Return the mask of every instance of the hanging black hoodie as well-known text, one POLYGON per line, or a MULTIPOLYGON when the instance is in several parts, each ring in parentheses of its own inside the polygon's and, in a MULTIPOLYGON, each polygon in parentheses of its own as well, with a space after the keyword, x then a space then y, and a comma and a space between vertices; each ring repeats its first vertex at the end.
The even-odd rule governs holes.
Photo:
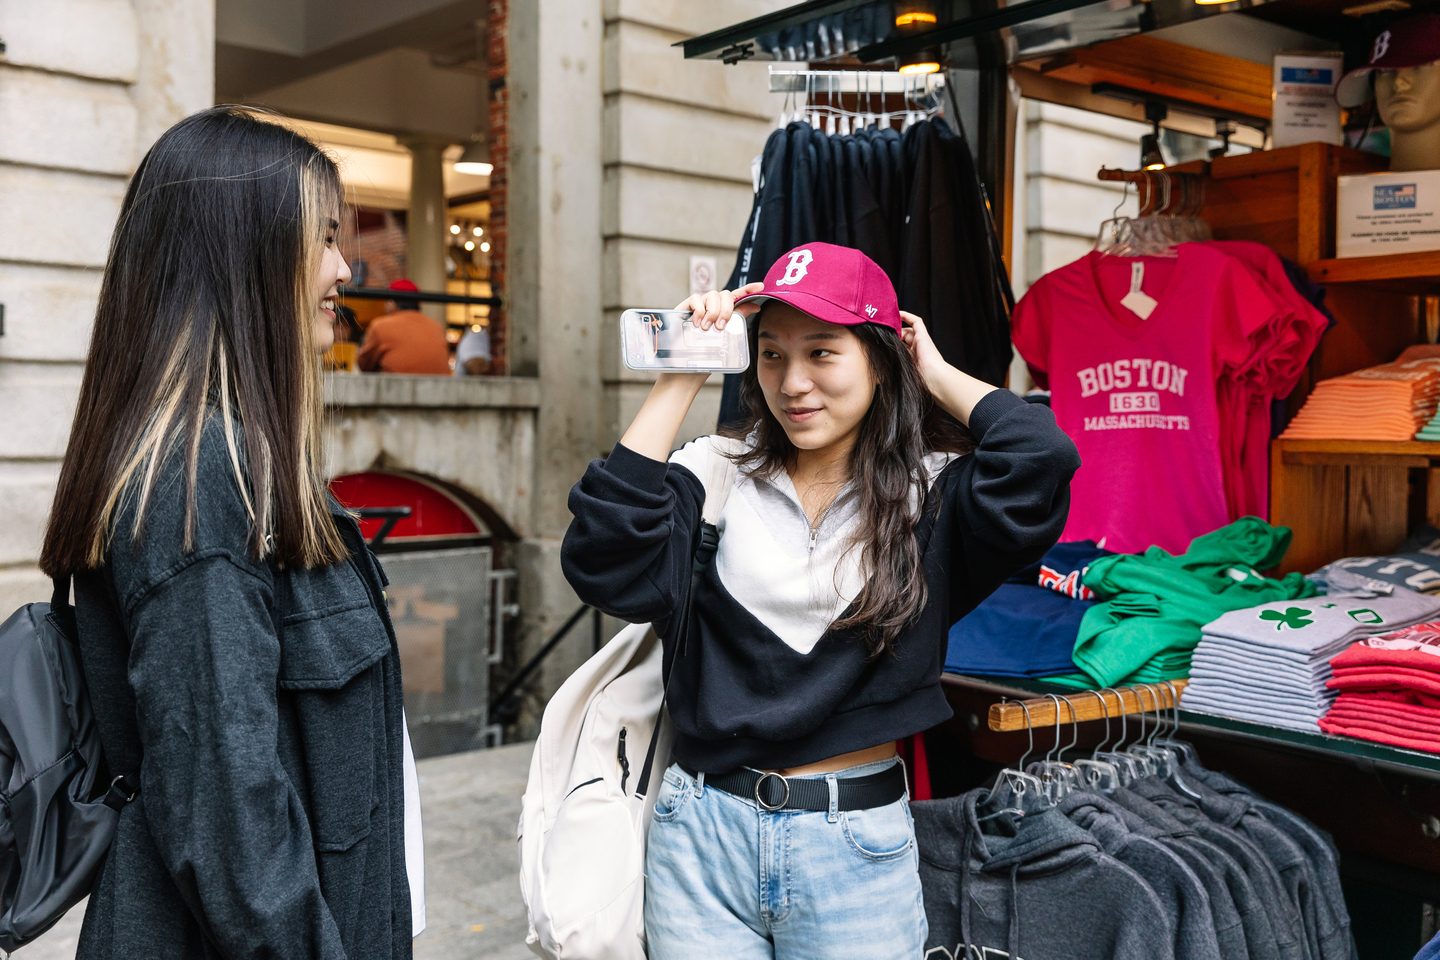
POLYGON ((1054 808, 1017 819, 1005 815, 981 825, 976 807, 984 791, 973 791, 956 798, 912 803, 928 929, 926 960, 956 960, 981 956, 989 960, 1073 960, 1081 957, 1114 960, 1175 960, 1173 923, 1156 894, 1136 872, 1103 852, 1096 840, 1054 808))

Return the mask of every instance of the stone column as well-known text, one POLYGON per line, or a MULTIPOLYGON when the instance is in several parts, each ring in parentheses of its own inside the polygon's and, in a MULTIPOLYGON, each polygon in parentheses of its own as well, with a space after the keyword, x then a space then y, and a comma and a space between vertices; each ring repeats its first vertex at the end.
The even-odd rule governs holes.
MULTIPOLYGON (((510 4, 508 38, 508 201, 507 292, 512 374, 540 377, 542 400, 538 417, 533 525, 519 556, 522 611, 521 658, 538 648, 579 604, 559 571, 559 544, 569 520, 566 500, 569 488, 599 451, 601 294, 602 90, 600 77, 603 36, 601 5, 568 4, 560 0, 510 4)), ((589 636, 578 630, 571 642, 551 656, 538 683, 537 697, 547 697, 590 652, 589 636)))
MULTIPOLYGON (((442 151, 448 145, 431 139, 409 138, 401 141, 411 153, 412 168, 408 214, 407 275, 423 290, 429 292, 443 291, 446 277, 445 258, 446 205, 444 192, 442 151)), ((422 307, 423 311, 439 322, 443 322, 445 308, 440 304, 429 304, 422 307)))
POLYGON ((127 183, 141 156, 164 130, 186 115, 213 104, 214 0, 0 0, 0 37, 8 47, 0 59, 0 277, 0 306, 5 312, 0 343, 0 408, 8 417, 0 443, 0 593, 0 609, 8 610, 49 595, 50 587, 36 566, 74 411, 110 236, 127 183))

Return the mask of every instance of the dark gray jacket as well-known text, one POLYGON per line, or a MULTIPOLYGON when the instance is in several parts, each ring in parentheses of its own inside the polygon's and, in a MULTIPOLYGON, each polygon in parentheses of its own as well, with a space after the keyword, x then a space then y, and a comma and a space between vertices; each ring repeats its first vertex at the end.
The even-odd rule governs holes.
POLYGON ((293 958, 297 960, 411 957, 411 915, 404 853, 401 682, 396 642, 383 603, 384 577, 350 517, 331 503, 352 555, 346 563, 315 570, 287 570, 251 560, 246 545, 249 523, 218 424, 211 423, 202 439, 198 477, 198 527, 193 551, 182 551, 184 484, 178 457, 158 474, 146 533, 138 545, 131 540, 129 515, 120 516, 106 568, 76 578, 81 658, 111 771, 138 773, 140 795, 121 814, 115 841, 87 910, 77 958, 293 958))
POLYGON ((1053 808, 1018 819, 1001 816, 982 825, 976 807, 981 791, 973 791, 956 798, 912 803, 926 916, 929 924, 926 960, 954 960, 984 957, 988 960, 1073 960, 1080 957, 1112 960, 1176 960, 1174 921, 1152 889, 1131 869, 1103 852, 1096 840, 1053 808))
POLYGON ((1130 830, 1119 810, 1106 797, 1086 791, 1076 791, 1062 800, 1058 809, 1072 822, 1092 835, 1104 851, 1136 871, 1156 893, 1166 911, 1175 921, 1175 956, 1184 960, 1220 960, 1244 954, 1243 927, 1231 903, 1226 914, 1212 904, 1202 881, 1177 854, 1158 840, 1130 830))

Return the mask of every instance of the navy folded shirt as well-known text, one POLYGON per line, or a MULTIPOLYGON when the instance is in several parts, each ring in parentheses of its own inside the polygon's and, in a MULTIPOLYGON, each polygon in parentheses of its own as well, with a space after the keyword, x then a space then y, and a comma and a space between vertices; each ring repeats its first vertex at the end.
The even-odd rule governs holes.
POLYGON ((949 630, 946 672, 996 676, 1039 678, 1075 672, 1072 654, 1081 621, 1094 602, 1072 598, 1085 568, 1096 559, 1110 554, 1089 541, 1058 544, 1037 563, 1019 572, 949 630))

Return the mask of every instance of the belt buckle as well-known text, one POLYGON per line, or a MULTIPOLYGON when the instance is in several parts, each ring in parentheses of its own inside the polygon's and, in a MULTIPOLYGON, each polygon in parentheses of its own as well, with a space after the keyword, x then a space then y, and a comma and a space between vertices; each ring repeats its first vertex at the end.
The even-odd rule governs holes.
POLYGON ((772 772, 767 772, 762 774, 756 782, 754 789, 754 798, 761 808, 769 812, 781 810, 787 805, 790 797, 790 786, 787 779, 782 775, 772 772), (784 794, 779 804, 768 803, 761 795, 763 785, 770 778, 774 778, 780 781, 784 788, 784 794))

